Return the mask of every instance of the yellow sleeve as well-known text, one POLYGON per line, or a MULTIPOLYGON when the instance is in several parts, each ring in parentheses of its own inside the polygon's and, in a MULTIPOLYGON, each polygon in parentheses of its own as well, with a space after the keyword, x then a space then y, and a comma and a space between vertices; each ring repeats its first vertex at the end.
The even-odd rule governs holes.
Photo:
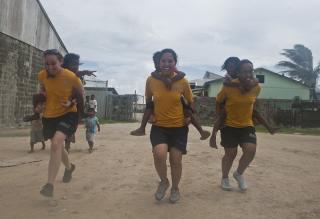
POLYGON ((257 98, 258 97, 261 91, 261 88, 259 84, 254 88, 254 94, 257 98))
POLYGON ((145 94, 145 96, 146 100, 151 99, 152 99, 152 95, 153 96, 150 84, 150 79, 149 77, 146 81, 145 94))
POLYGON ((193 96, 191 88, 187 80, 185 80, 185 84, 183 92, 183 96, 185 97, 188 102, 188 104, 194 103, 193 102, 193 96))
POLYGON ((216 98, 216 102, 221 103, 223 103, 225 101, 226 97, 226 89, 224 85, 218 94, 216 98))
POLYGON ((45 71, 43 70, 39 72, 38 75, 38 81, 41 83, 43 83, 43 81, 45 77, 45 71))

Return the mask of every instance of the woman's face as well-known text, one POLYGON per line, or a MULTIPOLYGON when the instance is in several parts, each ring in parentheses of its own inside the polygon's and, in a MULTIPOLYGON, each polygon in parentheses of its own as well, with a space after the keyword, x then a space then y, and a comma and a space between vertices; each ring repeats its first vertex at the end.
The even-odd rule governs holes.
POLYGON ((240 71, 238 75, 238 77, 241 83, 245 84, 250 83, 253 78, 253 65, 250 63, 246 63, 241 66, 240 71))
POLYGON ((61 72, 62 67, 61 66, 63 61, 58 59, 59 58, 55 55, 46 55, 45 58, 45 68, 49 74, 53 76, 56 75, 60 70, 61 72))
POLYGON ((175 71, 176 62, 172 54, 170 53, 164 53, 160 59, 159 64, 160 69, 163 74, 165 75, 169 75, 173 72, 175 71))

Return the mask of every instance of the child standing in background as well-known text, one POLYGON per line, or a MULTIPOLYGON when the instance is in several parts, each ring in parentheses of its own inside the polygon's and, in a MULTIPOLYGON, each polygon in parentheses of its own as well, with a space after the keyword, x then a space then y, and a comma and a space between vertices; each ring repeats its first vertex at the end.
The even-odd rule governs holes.
POLYGON ((34 109, 35 114, 36 113, 40 115, 39 116, 38 119, 32 120, 31 119, 31 123, 30 142, 30 149, 29 153, 33 153, 34 151, 34 145, 39 142, 43 143, 42 144, 42 148, 40 149, 44 150, 45 148, 45 140, 43 134, 42 115, 43 108, 43 104, 39 103, 39 105, 38 103, 34 109))
POLYGON ((97 127, 99 132, 100 132, 100 125, 98 119, 95 115, 95 109, 93 108, 89 108, 88 111, 88 117, 84 119, 85 126, 86 130, 86 139, 88 143, 89 147, 89 153, 92 153, 94 144, 94 137, 97 131, 97 127))

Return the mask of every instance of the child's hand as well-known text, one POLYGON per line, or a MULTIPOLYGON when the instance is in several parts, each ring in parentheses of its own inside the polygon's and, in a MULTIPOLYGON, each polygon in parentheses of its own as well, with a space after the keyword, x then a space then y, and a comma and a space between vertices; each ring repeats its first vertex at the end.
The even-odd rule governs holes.
POLYGON ((218 148, 216 142, 216 134, 218 134, 213 132, 210 138, 209 145, 211 147, 217 149, 218 148))

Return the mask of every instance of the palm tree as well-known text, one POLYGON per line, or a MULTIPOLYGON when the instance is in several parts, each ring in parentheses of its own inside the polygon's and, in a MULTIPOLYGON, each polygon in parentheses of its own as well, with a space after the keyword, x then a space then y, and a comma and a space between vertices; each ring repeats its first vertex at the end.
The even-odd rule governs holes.
POLYGON ((314 95, 314 90, 316 82, 317 77, 320 72, 320 62, 315 68, 313 65, 313 58, 311 50, 303 45, 299 44, 295 44, 293 49, 286 49, 282 50, 285 52, 279 53, 287 58, 291 61, 281 61, 276 65, 280 67, 287 68, 284 70, 280 72, 282 73, 286 73, 290 75, 290 77, 294 78, 298 80, 308 86, 312 91, 313 97, 314 95))

